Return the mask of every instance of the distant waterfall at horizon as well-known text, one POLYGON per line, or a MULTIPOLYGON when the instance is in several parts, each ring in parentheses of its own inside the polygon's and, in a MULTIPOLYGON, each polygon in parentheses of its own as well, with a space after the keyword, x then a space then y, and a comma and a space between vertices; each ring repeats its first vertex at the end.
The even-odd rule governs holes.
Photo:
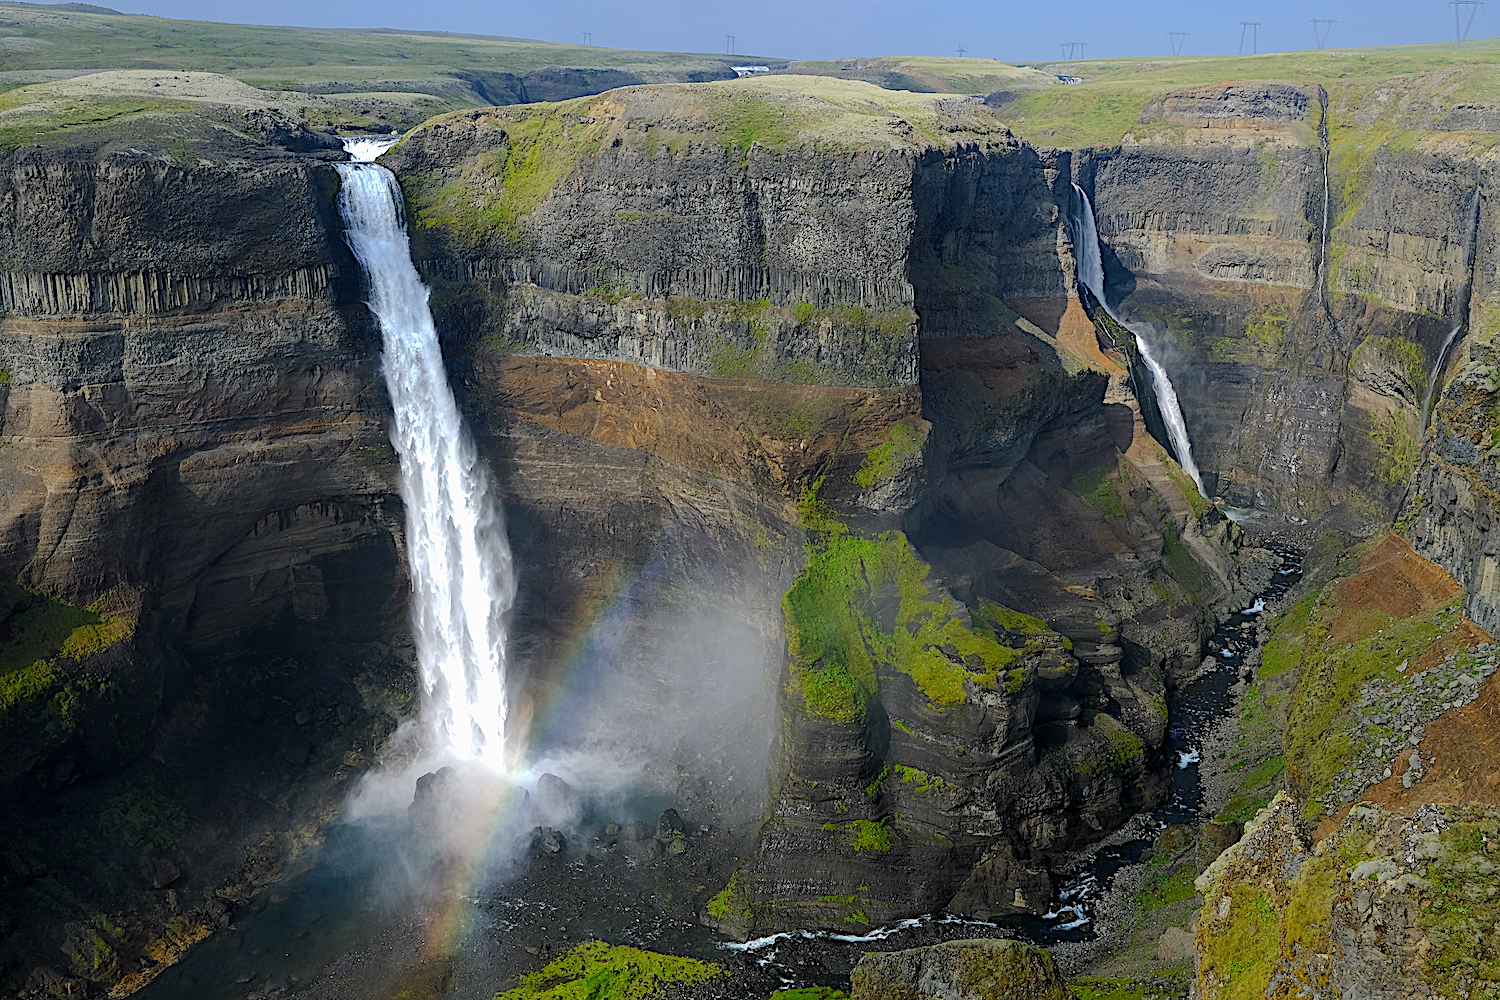
POLYGON ((1092 292, 1102 308, 1118 323, 1133 334, 1139 355, 1149 371, 1170 442, 1179 462, 1202 494, 1203 484, 1193 456, 1191 443, 1178 397, 1168 374, 1154 355, 1138 324, 1130 324, 1114 313, 1107 303, 1105 295, 1105 278, 1094 213, 1088 195, 1075 183, 1073 187, 1081 206, 1080 214, 1072 218, 1079 279, 1092 292))
POLYGON ((516 593, 511 554, 501 518, 489 494, 485 471, 459 414, 448 380, 428 303, 428 292, 412 263, 396 178, 373 161, 394 139, 349 139, 344 142, 355 162, 336 164, 343 182, 339 202, 349 244, 370 278, 369 306, 379 322, 383 339, 383 370, 393 406, 392 443, 399 457, 401 494, 406 507, 407 555, 412 581, 412 623, 424 689, 421 718, 430 752, 501 763, 506 750, 506 636, 503 619, 516 593))

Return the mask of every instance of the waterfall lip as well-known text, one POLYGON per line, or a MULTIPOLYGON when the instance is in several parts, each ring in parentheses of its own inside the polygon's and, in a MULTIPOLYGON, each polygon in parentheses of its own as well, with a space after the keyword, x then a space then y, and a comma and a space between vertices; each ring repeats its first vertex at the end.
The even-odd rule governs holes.
POLYGON ((403 137, 399 133, 385 136, 341 136, 340 140, 346 152, 350 154, 352 163, 362 164, 375 162, 376 158, 394 145, 403 137))
POLYGON ((1203 493, 1203 483, 1192 452, 1191 441, 1179 400, 1169 375, 1154 354, 1140 324, 1134 324, 1122 319, 1107 303, 1102 256, 1092 204, 1085 191, 1075 182, 1072 187, 1079 200, 1081 211, 1076 216, 1070 215, 1070 223, 1075 230, 1075 257, 1078 269, 1078 280, 1093 293, 1101 308, 1123 328, 1129 330, 1135 339, 1138 352, 1150 375, 1171 445, 1182 468, 1189 475, 1199 492, 1203 493))

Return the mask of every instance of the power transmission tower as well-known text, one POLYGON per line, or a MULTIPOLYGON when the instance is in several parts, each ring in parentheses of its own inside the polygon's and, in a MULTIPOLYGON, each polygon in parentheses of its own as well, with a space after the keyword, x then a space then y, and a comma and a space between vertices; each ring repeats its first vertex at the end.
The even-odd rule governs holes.
POLYGON ((584 44, 586 46, 592 46, 592 32, 583 32, 584 44))
POLYGON ((1239 22, 1242 29, 1238 54, 1243 54, 1243 45, 1248 28, 1252 39, 1252 54, 1258 54, 1258 28, 1261 22, 1239 22))
POLYGON ((1173 57, 1180 55, 1184 42, 1189 33, 1183 32, 1167 32, 1172 50, 1173 57))
POLYGON ((1459 46, 1463 45, 1470 33, 1475 16, 1484 3, 1479 0, 1452 0, 1449 5, 1454 9, 1456 40, 1459 46), (1461 12, 1463 8, 1468 8, 1468 16, 1466 21, 1461 21, 1461 12))
POLYGON ((1080 59, 1084 58, 1087 43, 1079 42, 1069 42, 1070 49, 1075 46, 1077 47, 1078 57, 1080 59))
POLYGON ((1330 19, 1309 19, 1314 28, 1316 47, 1320 49, 1324 48, 1327 40, 1331 32, 1331 27, 1338 21, 1330 19))
POLYGON ((965 48, 961 45, 955 50, 960 58, 963 58, 965 54, 965 48))
POLYGON ((1071 43, 1059 43, 1059 47, 1063 61, 1071 61, 1072 55, 1072 50, 1071 43))
POLYGON ((726 35, 726 54, 734 55, 735 39, 735 35, 726 35))

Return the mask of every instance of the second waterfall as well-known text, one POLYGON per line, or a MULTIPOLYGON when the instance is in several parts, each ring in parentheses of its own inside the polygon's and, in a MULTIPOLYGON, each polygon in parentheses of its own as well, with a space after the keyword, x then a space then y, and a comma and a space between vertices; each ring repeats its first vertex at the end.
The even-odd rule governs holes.
POLYGON ((506 636, 504 618, 515 596, 511 551, 473 441, 464 426, 450 387, 428 301, 428 292, 412 262, 396 177, 372 161, 391 140, 345 140, 354 162, 337 165, 343 182, 339 203, 350 245, 369 277, 369 306, 379 322, 383 340, 383 369, 393 407, 392 442, 399 457, 401 494, 406 507, 407 551, 412 587, 412 624, 424 687, 424 750, 433 754, 502 764, 506 749, 506 636))
POLYGON ((1117 316, 1107 305, 1102 257, 1092 205, 1087 194, 1075 183, 1073 189, 1079 203, 1078 211, 1070 219, 1077 260, 1079 281, 1091 291, 1098 302, 1121 326, 1131 331, 1135 338, 1138 352, 1149 372, 1172 449, 1179 463, 1202 493, 1203 485, 1193 454, 1184 416, 1174 387, 1165 369, 1156 358, 1141 330, 1117 316))

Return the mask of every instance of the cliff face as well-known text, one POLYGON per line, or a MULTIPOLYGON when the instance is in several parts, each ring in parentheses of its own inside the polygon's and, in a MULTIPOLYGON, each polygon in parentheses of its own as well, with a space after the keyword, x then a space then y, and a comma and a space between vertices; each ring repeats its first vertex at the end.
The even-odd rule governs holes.
POLYGON ((345 754, 391 726, 378 692, 401 685, 404 624, 400 522, 374 331, 360 300, 359 269, 341 242, 333 168, 274 148, 221 138, 219 150, 190 167, 116 140, 30 146, 0 152, 0 255, 5 260, 0 327, 0 562, 4 576, 0 795, 7 801, 6 946, 8 978, 45 964, 61 990, 139 981, 229 915, 228 905, 270 879, 301 846, 285 832, 337 804, 342 783, 359 765, 345 754), (170 908, 156 884, 172 884, 187 902, 170 908), (136 873, 142 857, 163 859, 146 879, 136 873))
POLYGON ((771 751, 770 813, 729 885, 705 887, 700 915, 735 933, 792 926, 845 926, 947 906, 994 917, 1029 913, 1048 900, 1047 857, 1103 833, 1162 794, 1165 686, 1174 671, 1195 669, 1207 620, 1202 610, 1237 589, 1236 537, 1147 434, 1076 293, 1066 227, 1069 163, 1015 141, 979 100, 899 96, 851 83, 759 81, 754 86, 629 89, 557 106, 463 113, 430 122, 384 156, 410 198, 415 247, 476 428, 504 487, 514 542, 528 571, 517 625, 531 650, 529 687, 540 745, 664 749, 689 804, 752 828, 765 812, 764 794, 734 795, 735 782, 757 783, 762 757, 717 762, 718 778, 691 761, 704 729, 746 727, 742 747, 771 751), (579 672, 611 696, 579 700, 579 672))
POLYGON ((1234 504, 1314 519, 1338 504, 1373 524, 1399 507, 1416 460, 1428 383, 1451 330, 1481 328, 1489 290, 1490 223, 1483 207, 1482 174, 1489 157, 1486 142, 1472 133, 1455 134, 1432 102, 1444 84, 1434 76, 1369 83, 1296 84, 1240 82, 1183 88, 1144 104, 1118 146, 1076 152, 1076 176, 1094 202, 1111 293, 1126 313, 1155 327, 1212 490, 1234 504))

